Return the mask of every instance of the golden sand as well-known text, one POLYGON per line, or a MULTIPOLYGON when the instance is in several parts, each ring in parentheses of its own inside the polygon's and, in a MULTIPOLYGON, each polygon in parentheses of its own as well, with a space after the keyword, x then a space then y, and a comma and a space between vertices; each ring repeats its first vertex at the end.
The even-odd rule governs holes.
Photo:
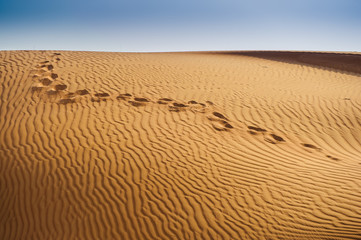
POLYGON ((341 53, 271 52, 129 53, 27 51, 0 51, 0 239, 359 239, 361 233, 361 55, 341 53))

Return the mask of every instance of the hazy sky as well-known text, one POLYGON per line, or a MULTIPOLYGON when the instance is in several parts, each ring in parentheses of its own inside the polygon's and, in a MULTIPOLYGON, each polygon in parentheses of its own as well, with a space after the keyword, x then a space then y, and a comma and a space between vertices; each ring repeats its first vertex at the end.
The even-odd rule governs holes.
POLYGON ((37 50, 41 49, 62 50, 128 51, 165 51, 208 50, 319 50, 342 51, 361 51, 361 0, 78 0, 0 0, 0 50, 13 50, 22 49, 37 50))

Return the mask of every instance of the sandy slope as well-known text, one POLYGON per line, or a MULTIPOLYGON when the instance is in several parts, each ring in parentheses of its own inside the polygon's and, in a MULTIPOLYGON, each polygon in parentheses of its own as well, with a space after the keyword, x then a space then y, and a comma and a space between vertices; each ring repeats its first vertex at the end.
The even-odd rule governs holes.
POLYGON ((361 55, 307 53, 268 54, 252 53, 115 53, 28 51, 2 51, 0 58, 0 239, 356 239, 361 237, 361 55))

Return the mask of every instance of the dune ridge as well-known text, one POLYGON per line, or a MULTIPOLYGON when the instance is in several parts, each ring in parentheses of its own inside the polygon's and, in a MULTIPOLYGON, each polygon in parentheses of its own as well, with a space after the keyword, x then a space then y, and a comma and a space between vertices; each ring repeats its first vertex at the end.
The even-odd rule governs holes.
POLYGON ((242 51, 238 52, 223 52, 226 54, 236 54, 261 58, 299 64, 306 64, 315 66, 320 67, 334 69, 341 71, 352 73, 361 74, 361 68, 360 70, 361 60, 361 55, 355 52, 351 53, 339 52, 305 52, 299 51, 295 52, 287 51, 242 51))
POLYGON ((0 216, 0 239, 358 239, 361 235, 361 96, 360 73, 359 54, 343 55, 339 54, 291 53, 284 55, 273 52, 251 53, 242 52, 152 53, 113 53, 57 51, 0 51, 0 216))

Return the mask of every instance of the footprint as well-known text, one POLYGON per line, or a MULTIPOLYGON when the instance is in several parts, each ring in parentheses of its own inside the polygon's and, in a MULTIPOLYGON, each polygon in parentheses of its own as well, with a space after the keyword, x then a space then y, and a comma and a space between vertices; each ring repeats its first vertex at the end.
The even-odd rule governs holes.
POLYGON ((213 125, 213 128, 218 131, 227 131, 227 129, 226 128, 218 127, 217 127, 213 125))
POLYGON ((211 122, 212 125, 215 130, 220 131, 227 131, 233 128, 233 127, 227 120, 225 116, 217 112, 213 112, 212 115, 211 115, 207 117, 211 122), (213 117, 214 116, 216 117, 213 117))
POLYGON ((156 102, 159 104, 164 104, 164 105, 169 103, 159 100, 156 102))
POLYGON ((75 93, 73 92, 68 92, 65 96, 69 98, 74 97, 75 97, 75 93))
POLYGON ((262 128, 252 126, 248 126, 248 129, 253 130, 259 132, 267 132, 267 130, 262 128))
POLYGON ((146 98, 136 97, 134 97, 134 101, 128 101, 128 103, 129 103, 133 106, 137 107, 141 106, 145 106, 147 102, 148 102, 150 101, 146 98))
POLYGON ((56 58, 57 62, 58 61, 62 60, 60 58, 56 58))
POLYGON ((61 53, 54 53, 54 55, 61 55, 61 53))
POLYGON ((33 86, 31 89, 32 92, 37 92, 42 90, 43 88, 43 86, 33 86))
POLYGON ((96 97, 103 97, 101 98, 105 97, 109 97, 110 96, 109 93, 97 93, 93 95, 96 97))
POLYGON ((160 104, 165 104, 163 105, 168 104, 168 102, 174 101, 172 99, 168 98, 161 98, 159 99, 158 99, 157 103, 160 104))
POLYGON ((51 76, 52 79, 54 79, 58 78, 58 74, 54 73, 52 73, 51 76))
POLYGON ((41 70, 47 71, 45 70, 43 69, 47 69, 49 71, 55 68, 54 67, 54 66, 50 64, 41 64, 41 63, 35 67, 42 69, 41 70))
POLYGON ((143 102, 144 103, 145 102, 149 102, 149 100, 145 98, 136 97, 133 99, 137 102, 143 102))
POLYGON ((201 113, 206 113, 206 107, 199 104, 195 101, 191 100, 193 101, 189 101, 188 104, 190 104, 190 107, 191 111, 201 113))
POLYGON ((132 101, 128 101, 128 103, 129 103, 133 106, 137 107, 141 106, 145 106, 145 103, 144 102, 132 101))
POLYGON ((126 100, 127 99, 132 96, 131 94, 127 93, 123 94, 121 94, 116 97, 118 99, 126 100))
POLYGON ((41 76, 38 74, 33 74, 32 77, 33 79, 38 78, 41 76))
POLYGON ((217 122, 212 122, 212 126, 215 130, 220 131, 228 131, 228 130, 233 128, 233 126, 227 122, 225 121, 217 121, 219 122, 215 121, 217 122))
POLYGON ((214 105, 214 103, 210 101, 206 101, 206 103, 210 105, 214 105))
POLYGON ((268 138, 264 138, 265 141, 272 144, 276 144, 277 143, 272 140, 268 138))
POLYGON ((109 93, 101 92, 103 93, 96 93, 95 92, 94 97, 91 98, 91 101, 94 102, 106 101, 108 96, 109 97, 110 97, 109 93))
POLYGON ((41 81, 39 82, 45 86, 49 86, 53 81, 51 79, 47 78, 44 78, 40 80, 41 81))
POLYGON ((63 105, 71 103, 75 103, 75 99, 67 98, 63 99, 60 99, 58 102, 58 104, 65 104, 63 105))
POLYGON ((67 88, 67 85, 63 84, 59 84, 55 85, 55 90, 59 91, 64 90, 67 88))
POLYGON ((35 67, 39 69, 44 68, 48 65, 42 64, 37 64, 35 67))
POLYGON ((257 132, 255 132, 251 130, 249 130, 248 133, 250 133, 252 135, 257 135, 257 132))
POLYGON ((180 108, 173 106, 169 106, 168 110, 172 112, 177 112, 184 111, 184 108, 180 108))
POLYGON ((223 119, 227 120, 227 118, 222 114, 217 112, 213 112, 213 115, 221 119, 223 119))
POLYGON ((81 89, 83 90, 77 90, 75 93, 75 94, 80 95, 85 95, 89 94, 89 91, 85 89, 81 89))
POLYGON ((161 98, 158 100, 167 102, 174 101, 172 99, 168 98, 161 98))
POLYGON ((302 144, 304 147, 318 150, 322 150, 321 149, 311 144, 303 143, 302 144))
MULTIPOLYGON (((92 96, 91 101, 94 102, 99 102, 103 99, 97 98, 93 98, 92 96)), ((104 100, 106 100, 105 98, 104 100)))
POLYGON ((333 157, 329 155, 326 155, 326 157, 336 161, 340 161, 340 159, 333 157))
POLYGON ((43 61, 39 63, 41 64, 45 64, 50 62, 46 60, 47 61, 43 61))
POLYGON ((281 137, 274 134, 270 134, 273 138, 275 140, 279 142, 285 142, 285 140, 281 137))
POLYGON ((169 106, 169 111, 176 112, 184 111, 186 107, 189 107, 186 105, 181 103, 177 103, 175 102, 174 101, 173 106, 169 106))
POLYGON ((175 103, 177 102, 173 103, 173 106, 176 107, 180 108, 189 107, 187 105, 180 103, 175 103))
POLYGON ((264 137, 264 140, 267 142, 272 144, 276 144, 278 142, 285 142, 285 140, 281 137, 277 135, 273 134, 270 134, 270 135, 273 139, 268 138, 270 137, 264 137))

